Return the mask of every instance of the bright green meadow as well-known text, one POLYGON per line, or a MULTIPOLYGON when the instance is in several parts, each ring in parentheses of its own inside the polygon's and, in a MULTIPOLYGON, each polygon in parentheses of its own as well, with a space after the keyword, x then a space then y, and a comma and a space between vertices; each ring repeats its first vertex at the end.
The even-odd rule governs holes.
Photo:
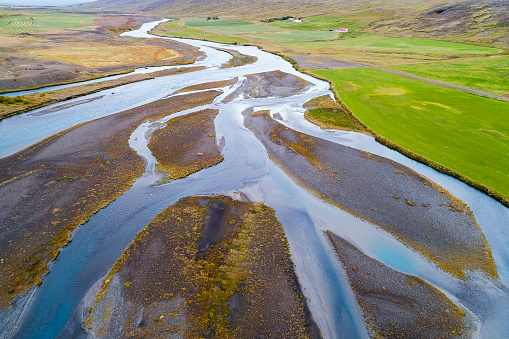
POLYGON ((509 197, 509 103, 481 97, 374 69, 366 68, 354 68, 338 70, 315 70, 311 72, 332 81, 339 95, 344 102, 360 120, 377 133, 401 146, 450 168, 509 197))
POLYGON ((409 65, 392 66, 391 68, 409 73, 418 76, 442 81, 457 85, 468 87, 489 92, 500 95, 509 95, 509 57, 503 57, 497 57, 478 59, 455 60, 429 63, 424 63, 409 65))

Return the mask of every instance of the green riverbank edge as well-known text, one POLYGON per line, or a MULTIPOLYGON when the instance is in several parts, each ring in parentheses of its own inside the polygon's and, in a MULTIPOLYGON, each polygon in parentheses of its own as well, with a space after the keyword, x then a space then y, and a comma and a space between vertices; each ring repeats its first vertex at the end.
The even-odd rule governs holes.
POLYGON ((509 207, 509 198, 501 193, 496 191, 485 185, 439 163, 414 152, 382 136, 374 131, 360 120, 342 100, 339 94, 336 90, 332 82, 325 78, 294 66, 301 72, 327 82, 330 84, 330 89, 333 93, 336 100, 342 107, 349 114, 356 120, 374 137, 377 142, 410 158, 426 165, 444 174, 454 177, 497 200, 507 207, 509 207))

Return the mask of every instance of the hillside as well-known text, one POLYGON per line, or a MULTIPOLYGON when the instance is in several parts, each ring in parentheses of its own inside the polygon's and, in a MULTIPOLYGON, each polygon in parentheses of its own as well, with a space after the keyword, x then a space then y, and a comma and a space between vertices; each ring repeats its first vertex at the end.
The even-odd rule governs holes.
POLYGON ((323 16, 334 16, 358 22, 360 28, 381 34, 402 37, 413 37, 436 38, 454 41, 471 42, 478 44, 496 44, 503 47, 509 43, 509 3, 504 0, 410 0, 406 1, 396 0, 306 0, 302 1, 290 0, 259 0, 255 1, 241 0, 236 1, 228 0, 215 1, 209 0, 101 0, 80 6, 82 8, 97 8, 128 13, 143 13, 176 17, 203 16, 211 15, 233 19, 258 20, 289 15, 300 17, 323 16))

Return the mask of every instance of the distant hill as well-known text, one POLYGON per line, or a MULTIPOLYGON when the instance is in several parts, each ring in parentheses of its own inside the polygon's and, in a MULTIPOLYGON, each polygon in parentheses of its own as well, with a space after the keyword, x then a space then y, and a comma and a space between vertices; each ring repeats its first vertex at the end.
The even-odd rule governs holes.
POLYGON ((509 0, 335 0, 99 0, 92 3, 83 4, 79 8, 97 8, 126 13, 141 13, 169 17, 210 16, 228 17, 229 19, 258 20, 289 15, 300 17, 321 16, 332 16, 361 21, 366 30, 390 36, 436 38, 447 40, 489 45, 494 43, 500 47, 509 46, 509 0))

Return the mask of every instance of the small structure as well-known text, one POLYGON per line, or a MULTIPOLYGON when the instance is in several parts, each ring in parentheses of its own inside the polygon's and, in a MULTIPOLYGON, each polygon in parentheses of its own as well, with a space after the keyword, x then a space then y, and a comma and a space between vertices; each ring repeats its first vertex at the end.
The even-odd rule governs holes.
POLYGON ((334 32, 343 33, 348 32, 348 29, 346 28, 340 28, 335 30, 334 31, 334 32))
POLYGON ((292 21, 295 23, 299 23, 303 22, 299 19, 296 19, 292 21))

